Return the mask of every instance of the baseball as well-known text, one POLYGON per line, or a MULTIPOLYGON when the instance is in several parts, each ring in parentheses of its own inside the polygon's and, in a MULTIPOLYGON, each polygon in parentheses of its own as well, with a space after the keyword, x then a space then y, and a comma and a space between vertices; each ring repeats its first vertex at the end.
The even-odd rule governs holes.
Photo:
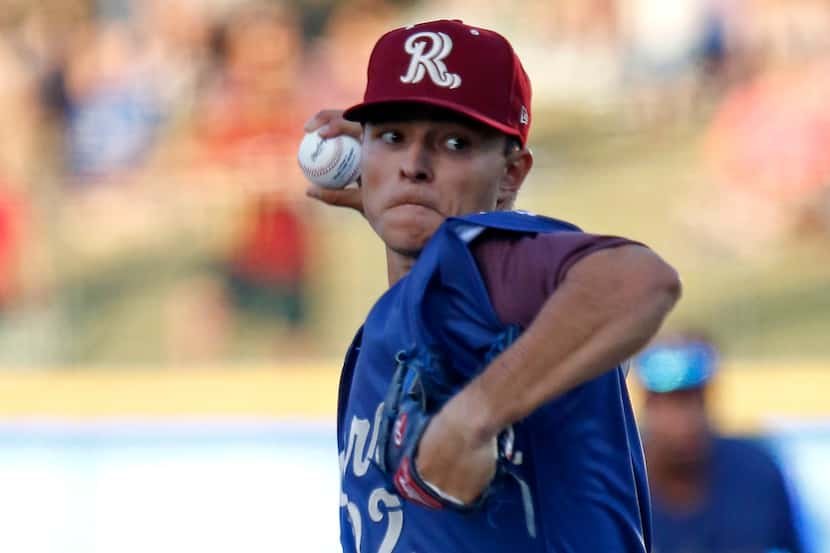
POLYGON ((313 183, 325 188, 342 188, 358 178, 360 169, 361 145, 356 139, 346 135, 340 135, 329 138, 323 138, 315 132, 310 132, 305 135, 299 147, 298 160, 300 167, 307 178, 313 183))

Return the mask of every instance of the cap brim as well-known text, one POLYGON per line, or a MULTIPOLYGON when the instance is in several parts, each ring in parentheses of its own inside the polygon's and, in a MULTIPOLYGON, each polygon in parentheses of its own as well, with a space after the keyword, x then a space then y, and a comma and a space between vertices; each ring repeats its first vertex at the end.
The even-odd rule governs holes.
POLYGON ((640 381, 644 388, 652 392, 663 393, 701 387, 709 381, 715 370, 717 363, 717 354, 709 345, 698 343, 690 343, 681 345, 661 345, 651 348, 640 354, 636 360, 637 372, 640 381))
POLYGON ((360 103, 349 108, 343 113, 343 117, 348 120, 362 123, 369 121, 379 113, 392 107, 410 104, 418 104, 443 108, 471 119, 511 136, 516 137, 524 146, 522 137, 515 129, 461 105, 448 101, 428 97, 413 96, 408 97, 360 103))

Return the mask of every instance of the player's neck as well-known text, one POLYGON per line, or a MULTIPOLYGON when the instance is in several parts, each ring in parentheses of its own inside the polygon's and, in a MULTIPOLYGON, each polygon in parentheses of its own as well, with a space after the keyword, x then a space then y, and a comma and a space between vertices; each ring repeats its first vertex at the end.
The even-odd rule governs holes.
POLYGON ((674 510, 687 512, 696 510, 708 496, 708 481, 706 472, 693 473, 685 472, 681 474, 677 473, 658 475, 650 471, 649 480, 653 491, 665 503, 671 506, 674 510))
POLYGON ((416 257, 408 256, 392 250, 387 247, 386 251, 388 280, 390 288, 409 272, 417 259, 416 257))
POLYGON ((654 491, 666 502, 681 510, 691 509, 698 505, 706 495, 708 475, 707 464, 703 458, 697 462, 683 463, 677 463, 659 456, 649 455, 647 461, 650 483, 654 491))

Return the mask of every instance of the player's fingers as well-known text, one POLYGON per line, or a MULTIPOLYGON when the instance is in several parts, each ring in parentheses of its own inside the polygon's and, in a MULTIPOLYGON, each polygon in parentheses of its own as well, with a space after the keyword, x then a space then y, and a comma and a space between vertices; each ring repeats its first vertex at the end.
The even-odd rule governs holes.
POLYGON ((331 189, 314 186, 310 186, 306 191, 306 195, 329 205, 340 207, 345 207, 353 209, 361 213, 363 212, 362 200, 359 188, 331 189))
POLYGON ((362 126, 358 123, 346 120, 341 118, 341 119, 330 122, 326 130, 324 135, 322 130, 320 135, 326 138, 342 134, 348 135, 360 141, 362 138, 362 126))
POLYGON ((343 134, 351 136, 357 139, 361 138, 362 131, 361 124, 354 122, 345 120, 342 116, 344 110, 337 110, 332 109, 320 111, 307 121, 303 128, 305 132, 317 131, 322 137, 327 138, 343 134))
POLYGON ((320 110, 315 114, 305 123, 304 128, 305 132, 310 132, 316 130, 325 125, 331 120, 341 116, 344 110, 332 109, 320 110))
POLYGON ((340 135, 348 135, 360 140, 362 136, 362 128, 360 124, 355 122, 345 120, 341 116, 330 120, 324 125, 317 130, 321 137, 328 138, 340 135))

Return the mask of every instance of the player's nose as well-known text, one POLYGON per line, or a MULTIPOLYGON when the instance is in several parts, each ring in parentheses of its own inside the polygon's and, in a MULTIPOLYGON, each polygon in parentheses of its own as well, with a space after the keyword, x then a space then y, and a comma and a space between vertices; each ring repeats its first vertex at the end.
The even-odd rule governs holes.
POLYGON ((400 174, 402 178, 414 182, 430 182, 434 177, 432 154, 428 145, 413 140, 402 153, 400 161, 400 174))

